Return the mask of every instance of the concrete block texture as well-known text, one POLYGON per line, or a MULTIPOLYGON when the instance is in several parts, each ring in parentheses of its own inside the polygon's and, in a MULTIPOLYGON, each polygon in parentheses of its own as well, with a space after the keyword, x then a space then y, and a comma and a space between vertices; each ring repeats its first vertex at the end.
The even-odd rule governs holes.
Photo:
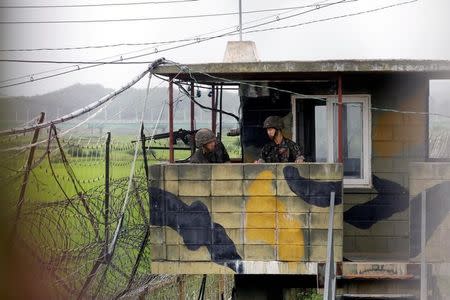
POLYGON ((426 218, 426 258, 427 262, 440 263, 446 263, 450 262, 450 240, 449 236, 450 228, 450 163, 438 162, 440 163, 422 163, 418 162, 410 164, 410 207, 409 207, 411 218, 409 223, 410 239, 410 256, 413 261, 419 261, 421 256, 421 237, 422 233, 421 229, 422 219, 422 199, 421 194, 424 190, 426 194, 426 208, 425 212, 426 218))
POLYGON ((343 169, 341 164, 316 163, 312 163, 311 165, 310 163, 310 179, 321 180, 341 180, 343 177, 343 169))
POLYGON ((211 174, 212 166, 209 164, 186 164, 184 165, 180 165, 178 166, 178 170, 179 180, 202 180, 207 181, 211 180, 211 174))
POLYGON ((211 179, 214 180, 242 180, 244 176, 243 169, 243 165, 241 164, 216 164, 212 165, 212 172, 211 179))
MULTIPOLYGON (((275 164, 245 164, 243 165, 244 171, 244 179, 263 179, 260 177, 262 173, 267 173, 271 174, 273 179, 274 178, 276 178, 277 170, 277 165, 275 164)), ((272 178, 267 178, 267 179, 271 179, 272 178)))
POLYGON ((211 194, 211 182, 209 181, 203 181, 197 180, 199 181, 179 181, 179 195, 182 196, 210 196, 211 194))
MULTIPOLYGON (((183 164, 160 165, 150 166, 151 187, 163 190, 160 195, 155 191, 156 196, 152 206, 159 209, 151 221, 160 225, 154 227, 150 241, 153 258, 152 272, 199 274, 218 274, 238 272, 246 273, 291 274, 298 272, 312 273, 309 263, 324 261, 326 257, 327 233, 329 214, 329 208, 310 197, 328 197, 329 182, 336 182, 342 180, 342 164, 306 164, 207 164, 203 165, 183 164), (317 188, 323 181, 323 189, 317 188)), ((336 205, 334 219, 334 236, 337 258, 342 261, 343 235, 343 205, 336 205)))
POLYGON ((211 181, 211 195, 214 196, 242 196, 243 192, 243 181, 241 180, 215 180, 211 181))

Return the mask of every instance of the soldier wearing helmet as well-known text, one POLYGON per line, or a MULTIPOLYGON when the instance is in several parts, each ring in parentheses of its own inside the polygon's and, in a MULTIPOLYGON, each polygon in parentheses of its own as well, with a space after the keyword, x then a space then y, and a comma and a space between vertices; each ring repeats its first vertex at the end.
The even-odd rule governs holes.
POLYGON ((192 163, 225 163, 230 161, 229 156, 224 146, 221 142, 217 142, 215 134, 210 130, 206 128, 201 128, 195 135, 195 143, 198 148, 195 153, 191 156, 190 161, 192 163))
POLYGON ((278 116, 270 116, 264 120, 263 127, 267 130, 267 134, 270 140, 270 142, 264 145, 261 151, 260 158, 254 163, 276 163, 293 162, 300 163, 304 161, 303 151, 301 147, 296 143, 291 140, 284 137, 282 133, 283 125, 282 119, 278 116))

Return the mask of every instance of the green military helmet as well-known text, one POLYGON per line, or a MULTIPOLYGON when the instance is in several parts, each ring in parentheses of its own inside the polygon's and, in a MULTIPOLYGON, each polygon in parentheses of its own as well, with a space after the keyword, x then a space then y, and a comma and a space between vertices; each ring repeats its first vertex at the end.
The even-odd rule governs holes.
POLYGON ((281 117, 277 116, 270 116, 266 118, 263 124, 263 128, 274 128, 278 130, 281 130, 283 127, 283 123, 281 117))
POLYGON ((195 135, 195 142, 197 147, 201 147, 216 139, 216 137, 214 133, 209 129, 205 128, 201 128, 203 129, 199 129, 195 135))

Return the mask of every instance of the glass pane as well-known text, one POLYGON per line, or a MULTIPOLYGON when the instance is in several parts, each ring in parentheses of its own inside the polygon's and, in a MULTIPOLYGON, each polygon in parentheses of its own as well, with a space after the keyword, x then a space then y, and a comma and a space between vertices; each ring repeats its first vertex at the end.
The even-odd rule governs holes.
MULTIPOLYGON (((450 115, 450 91, 450 80, 429 80, 429 110, 432 115, 429 115, 429 157, 435 159, 450 159, 450 118, 446 117, 446 116, 450 115)), ((420 120, 422 119, 416 116, 415 118, 420 120)))
POLYGON ((315 106, 315 150, 316 162, 326 162, 327 160, 328 147, 327 134, 327 106, 315 106))
MULTIPOLYGON (((349 178, 359 179, 363 177, 363 103, 352 102, 352 103, 343 103, 342 121, 343 133, 343 149, 344 171, 344 177, 349 178)), ((334 104, 334 152, 335 161, 338 161, 338 105, 334 104)))

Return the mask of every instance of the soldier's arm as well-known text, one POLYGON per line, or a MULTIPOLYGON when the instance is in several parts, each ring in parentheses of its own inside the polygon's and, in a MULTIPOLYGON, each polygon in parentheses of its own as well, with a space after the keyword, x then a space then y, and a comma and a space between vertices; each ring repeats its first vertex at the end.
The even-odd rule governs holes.
POLYGON ((230 158, 228 153, 224 145, 220 142, 219 144, 223 154, 223 161, 227 163, 230 162, 230 158))
POLYGON ((295 158, 295 163, 300 163, 304 162, 304 158, 305 159, 302 147, 298 144, 294 142, 292 142, 292 147, 293 155, 295 158))
POLYGON ((267 147, 268 149, 267 145, 264 145, 262 149, 261 148, 260 156, 258 160, 255 160, 255 163, 265 163, 267 160, 267 154, 268 152, 267 147))
POLYGON ((198 156, 197 151, 190 157, 189 162, 192 163, 201 163, 198 156))

